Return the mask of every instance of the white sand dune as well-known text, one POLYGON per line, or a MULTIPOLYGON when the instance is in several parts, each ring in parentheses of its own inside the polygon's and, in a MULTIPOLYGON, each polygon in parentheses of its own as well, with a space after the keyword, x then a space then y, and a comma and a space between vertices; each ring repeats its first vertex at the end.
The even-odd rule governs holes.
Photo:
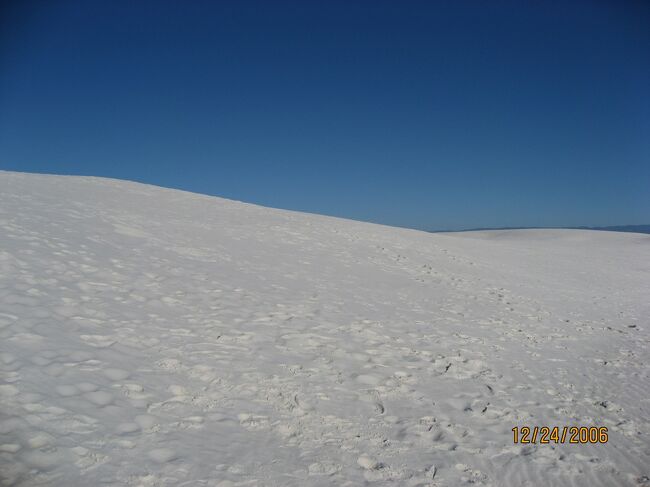
POLYGON ((650 235, 571 230, 530 230, 435 234, 260 207, 207 196, 108 179, 0 173, 0 484, 23 486, 356 486, 360 485, 449 486, 584 486, 649 485, 650 445, 650 235), (609 428, 608 444, 513 445, 512 427, 523 426, 600 426, 609 428))

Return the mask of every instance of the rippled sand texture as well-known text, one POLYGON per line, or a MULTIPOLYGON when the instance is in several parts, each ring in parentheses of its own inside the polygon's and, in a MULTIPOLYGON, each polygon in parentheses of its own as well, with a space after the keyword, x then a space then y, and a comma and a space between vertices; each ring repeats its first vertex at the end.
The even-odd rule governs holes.
POLYGON ((534 230, 433 234, 255 206, 222 199, 109 179, 47 176, 0 172, 0 484, 23 486, 353 486, 366 485, 425 486, 634 486, 650 484, 650 352, 650 235, 570 230, 534 230), (513 445, 511 428, 528 425, 591 425, 609 427, 609 443, 602 445, 513 445))

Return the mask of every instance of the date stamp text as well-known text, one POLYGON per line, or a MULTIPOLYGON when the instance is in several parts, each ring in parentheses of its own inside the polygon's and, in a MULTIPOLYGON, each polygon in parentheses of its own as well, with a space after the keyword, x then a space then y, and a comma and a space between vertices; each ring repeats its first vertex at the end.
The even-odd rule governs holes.
POLYGON ((533 427, 523 426, 512 428, 513 436, 513 440, 515 444, 562 444, 566 443, 573 444, 603 444, 608 442, 608 431, 607 427, 566 426, 560 427, 535 426, 533 427))

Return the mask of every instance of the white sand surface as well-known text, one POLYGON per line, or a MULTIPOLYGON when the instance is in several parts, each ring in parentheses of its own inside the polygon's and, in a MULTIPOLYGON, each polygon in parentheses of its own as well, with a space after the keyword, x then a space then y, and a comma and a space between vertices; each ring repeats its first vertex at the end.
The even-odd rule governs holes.
POLYGON ((275 209, 123 181, 0 172, 0 486, 339 486, 629 486, 650 485, 650 235, 572 230, 529 230, 434 234, 275 209), (511 428, 525 426, 600 426, 609 428, 608 444, 514 445, 511 428))

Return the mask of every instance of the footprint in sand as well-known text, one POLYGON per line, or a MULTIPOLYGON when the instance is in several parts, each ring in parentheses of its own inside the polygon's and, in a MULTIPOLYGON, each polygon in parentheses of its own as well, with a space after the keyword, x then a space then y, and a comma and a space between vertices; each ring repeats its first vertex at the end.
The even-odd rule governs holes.
POLYGON ((174 450, 167 448, 159 448, 151 450, 148 454, 149 458, 156 463, 160 464, 169 462, 177 458, 177 454, 174 450))
POLYGON ((100 391, 90 392, 83 395, 87 400, 100 407, 106 406, 112 403, 114 399, 114 396, 108 392, 99 390, 100 391))
POLYGON ((104 370, 104 375, 110 379, 114 381, 118 381, 126 379, 130 376, 129 372, 125 370, 117 368, 108 368, 104 370))

